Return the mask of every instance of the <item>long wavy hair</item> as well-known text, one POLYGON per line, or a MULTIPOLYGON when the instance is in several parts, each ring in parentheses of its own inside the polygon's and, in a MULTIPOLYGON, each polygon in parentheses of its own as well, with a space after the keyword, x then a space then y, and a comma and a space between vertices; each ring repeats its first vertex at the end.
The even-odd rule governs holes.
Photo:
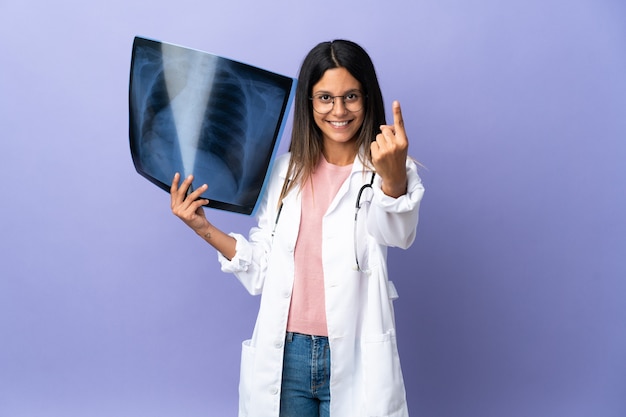
POLYGON ((323 148, 322 133, 314 121, 311 97, 313 87, 329 69, 344 68, 361 84, 365 99, 363 124, 357 134, 355 146, 362 163, 367 166, 372 166, 371 159, 370 144, 380 130, 381 125, 386 124, 383 99, 378 80, 372 60, 364 49, 356 43, 346 40, 336 40, 321 43, 314 47, 304 59, 300 69, 294 104, 294 120, 289 150, 291 154, 287 174, 287 179, 283 186, 279 202, 298 184, 302 185, 309 180, 321 156, 323 148))

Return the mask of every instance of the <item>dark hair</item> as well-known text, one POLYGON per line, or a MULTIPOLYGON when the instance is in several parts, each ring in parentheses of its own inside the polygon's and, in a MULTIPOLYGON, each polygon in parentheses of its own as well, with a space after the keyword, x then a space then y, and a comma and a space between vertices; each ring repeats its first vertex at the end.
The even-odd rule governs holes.
POLYGON ((366 51, 356 43, 346 40, 335 40, 318 44, 307 54, 300 68, 294 106, 294 120, 290 146, 291 155, 287 175, 289 181, 284 184, 280 200, 297 184, 302 184, 309 179, 321 155, 323 143, 321 131, 316 124, 312 115, 313 110, 310 98, 313 86, 321 79, 327 70, 337 68, 345 68, 361 85, 365 97, 364 120, 356 140, 356 146, 363 163, 371 166, 371 157, 369 145, 379 131, 380 125, 386 124, 383 99, 373 63, 366 51))

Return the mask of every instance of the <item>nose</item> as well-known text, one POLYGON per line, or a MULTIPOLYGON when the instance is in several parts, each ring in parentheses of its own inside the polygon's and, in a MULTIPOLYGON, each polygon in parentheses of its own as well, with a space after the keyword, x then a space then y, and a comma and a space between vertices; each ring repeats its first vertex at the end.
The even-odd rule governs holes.
POLYGON ((344 98, 340 96, 333 98, 333 105, 331 113, 334 115, 342 115, 347 113, 348 112, 344 102, 344 98))

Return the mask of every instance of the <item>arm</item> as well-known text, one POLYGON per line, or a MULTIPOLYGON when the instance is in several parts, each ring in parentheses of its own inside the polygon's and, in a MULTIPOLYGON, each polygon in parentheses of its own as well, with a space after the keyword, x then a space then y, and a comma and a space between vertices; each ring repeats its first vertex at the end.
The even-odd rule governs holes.
POLYGON ((381 132, 371 144, 372 161, 378 175, 374 185, 374 199, 368 218, 368 228, 377 241, 382 244, 404 248, 408 248, 414 240, 418 221, 419 206, 424 190, 417 172, 416 164, 408 158, 408 141, 399 102, 394 101, 393 106, 394 126, 381 125, 381 132))
POLYGON ((172 182, 170 190, 171 198, 171 206, 172 212, 207 242, 211 245, 227 259, 232 259, 236 253, 236 240, 219 229, 209 222, 203 210, 202 206, 208 203, 208 200, 199 198, 207 188, 206 183, 188 195, 187 194, 189 188, 193 180, 193 176, 188 176, 180 185, 180 174, 176 173, 172 182))
POLYGON ((207 220, 202 206, 206 204, 208 200, 200 198, 202 193, 206 191, 207 185, 203 186, 186 196, 187 191, 194 177, 188 177, 179 187, 180 175, 176 174, 173 181, 171 190, 172 198, 172 211, 177 216, 201 237, 218 251, 218 258, 223 272, 233 273, 251 295, 260 294, 263 290, 268 262, 268 257, 271 250, 272 242, 271 233, 276 215, 276 204, 284 179, 284 173, 288 159, 288 155, 277 158, 269 183, 268 189, 264 193, 256 216, 258 221, 257 226, 252 228, 247 238, 239 234, 234 233, 226 234, 220 230, 207 220))
POLYGON ((373 186, 374 197, 368 212, 367 222, 369 232, 379 244, 406 249, 412 244, 415 238, 419 215, 420 204, 424 193, 424 188, 417 173, 417 166, 412 160, 408 159, 405 166, 405 172, 407 176, 407 191, 401 196, 396 198, 386 195, 382 188, 382 180, 376 176, 373 186))

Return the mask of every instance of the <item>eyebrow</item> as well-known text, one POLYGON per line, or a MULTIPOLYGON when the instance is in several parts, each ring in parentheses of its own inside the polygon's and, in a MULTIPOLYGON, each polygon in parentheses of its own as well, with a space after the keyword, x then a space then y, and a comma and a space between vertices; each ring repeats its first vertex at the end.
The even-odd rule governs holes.
MULTIPOLYGON (((346 90, 341 96, 344 96, 350 93, 359 92, 357 93, 362 93, 362 91, 361 90, 357 88, 353 88, 353 89, 346 90)), ((314 95, 318 95, 323 94, 334 95, 330 92, 325 90, 319 90, 321 91, 316 91, 311 94, 314 95)))

